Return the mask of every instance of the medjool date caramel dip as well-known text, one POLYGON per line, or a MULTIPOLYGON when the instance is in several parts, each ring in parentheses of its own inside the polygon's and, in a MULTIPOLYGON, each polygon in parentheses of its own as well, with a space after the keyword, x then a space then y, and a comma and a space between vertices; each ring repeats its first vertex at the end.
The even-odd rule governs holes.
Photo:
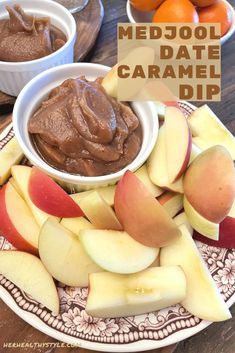
POLYGON ((132 162, 138 154, 140 150, 142 142, 142 131, 141 126, 137 117, 128 105, 120 102, 108 95, 106 93, 101 84, 102 77, 93 82, 89 81, 84 77, 80 77, 76 79, 69 79, 65 81, 59 86, 53 89, 47 98, 29 120, 28 129, 35 147, 37 151, 46 162, 59 170, 74 174, 85 176, 101 176, 114 173, 120 170, 132 162))
POLYGON ((51 24, 50 18, 46 17, 37 18, 24 12, 20 5, 16 5, 12 7, 7 6, 6 8, 9 14, 9 19, 0 20, 0 60, 7 62, 21 62, 35 60, 47 56, 56 51, 66 43, 67 39, 64 33, 59 29, 51 24))

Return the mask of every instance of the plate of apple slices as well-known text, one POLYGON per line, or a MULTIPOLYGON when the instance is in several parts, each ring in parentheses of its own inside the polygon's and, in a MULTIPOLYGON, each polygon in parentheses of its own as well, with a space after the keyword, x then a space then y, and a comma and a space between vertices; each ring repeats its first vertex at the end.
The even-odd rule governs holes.
POLYGON ((235 251, 235 173, 233 161, 235 157, 235 139, 207 105, 197 109, 187 102, 180 102, 171 106, 156 102, 156 108, 162 121, 157 142, 147 162, 134 173, 127 171, 117 184, 73 194, 69 194, 39 169, 28 164, 16 140, 11 125, 0 136, 0 240, 0 297, 20 317, 39 330, 59 340, 97 351, 127 352, 154 349, 180 341, 200 331, 213 322, 231 319, 229 308, 235 301, 234 273, 235 251))

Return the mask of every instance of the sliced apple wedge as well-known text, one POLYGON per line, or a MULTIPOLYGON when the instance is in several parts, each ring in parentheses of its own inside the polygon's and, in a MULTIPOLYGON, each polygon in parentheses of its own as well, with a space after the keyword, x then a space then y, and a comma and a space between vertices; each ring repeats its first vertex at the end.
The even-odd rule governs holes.
POLYGON ((46 270, 42 263, 37 257, 27 253, 18 251, 0 251, 0 273, 17 286, 31 296, 35 300, 42 304, 50 310, 55 314, 59 314, 59 299, 58 295, 57 290, 52 277, 46 270))
POLYGON ((152 247, 161 247, 167 245, 177 237, 181 235, 174 222, 163 207, 154 197, 137 177, 132 172, 127 171, 117 185, 115 195, 115 210, 118 218, 123 226, 124 230, 136 240, 144 245, 152 247))
POLYGON ((184 177, 184 190, 186 198, 196 211, 202 216, 208 220, 215 223, 219 223, 224 219, 231 209, 235 196, 235 170, 232 159, 228 151, 222 146, 217 145, 203 152, 197 157, 194 160, 187 170, 184 177))
POLYGON ((34 165, 31 170, 31 174, 28 187, 28 191, 32 202, 41 210, 51 215, 58 217, 78 217, 84 215, 81 209, 67 193, 47 175, 36 167, 34 165))
POLYGON ((134 273, 143 270, 152 264, 158 255, 159 249, 145 246, 134 240, 130 235, 125 232, 106 230, 101 230, 90 229, 86 230, 81 230, 79 237, 84 249, 94 262, 104 269, 111 272, 123 274, 130 273, 134 273))
POLYGON ((64 227, 57 221, 51 218, 49 218, 44 224, 41 229, 39 239, 39 254, 42 261, 47 270, 54 278, 63 283, 70 286, 76 286, 83 287, 88 285, 88 274, 101 271, 100 267, 94 263, 84 250, 79 240, 79 237, 64 227))
POLYGON ((69 230, 78 236, 80 232, 80 230, 87 229, 94 229, 94 227, 88 220, 83 217, 77 217, 75 218, 63 218, 60 223, 61 225, 69 230))
POLYGON ((166 152, 165 129, 164 124, 159 130, 157 142, 147 162, 147 170, 150 178, 152 182, 162 188, 165 188, 174 192, 183 193, 183 186, 182 177, 173 183, 170 182, 168 175, 167 162, 166 152))
POLYGON ((120 100, 126 100, 122 99, 123 85, 125 88, 125 99, 127 94, 131 98, 139 93, 147 80, 142 79, 137 77, 134 85, 132 79, 118 80, 118 67, 123 64, 128 65, 133 65, 135 62, 135 60, 138 56, 139 64, 146 68, 149 65, 154 63, 154 58, 155 56, 154 49, 150 47, 145 46, 143 47, 137 47, 130 51, 124 59, 125 60, 120 60, 118 64, 117 64, 107 73, 102 82, 103 87, 108 94, 120 100), (144 50, 144 55, 142 54, 144 50))
POLYGON ((28 189, 29 185, 29 182, 31 174, 31 168, 27 166, 19 165, 17 165, 12 167, 12 174, 19 188, 24 196, 24 199, 31 211, 39 226, 42 226, 45 221, 51 216, 38 208, 32 201, 29 195, 28 189))
MULTIPOLYGON (((111 185, 109 186, 97 188, 87 191, 80 192, 75 194, 72 194, 71 196, 75 202, 79 204, 79 200, 84 197, 88 196, 91 192, 97 191, 98 193, 110 207, 114 205, 114 197, 115 193, 116 185, 111 185)), ((165 190, 153 184, 148 175, 147 169, 146 165, 144 165, 136 171, 134 173, 143 183, 154 196, 155 197, 157 197, 161 195, 164 191, 165 190)))
POLYGON ((191 164, 194 160, 202 151, 198 146, 193 143, 192 144, 192 148, 190 158, 189 164, 191 164))
POLYGON ((151 179, 149 177, 146 164, 143 165, 143 166, 133 173, 140 179, 140 180, 145 186, 153 195, 154 197, 158 197, 163 194, 165 190, 152 183, 151 179))
POLYGON ((74 199, 78 204, 84 213, 85 215, 94 226, 99 229, 106 229, 121 230, 123 229, 113 210, 104 200, 97 191, 90 192, 86 197, 83 197, 78 200, 74 199))
POLYGON ((11 167, 14 165, 19 163, 23 157, 23 152, 16 139, 16 137, 13 137, 0 151, 0 185, 2 185, 7 181, 11 174, 11 167))
POLYGON ((102 81, 102 85, 106 92, 108 94, 116 98, 117 98, 118 94, 118 77, 117 72, 118 68, 118 64, 112 67, 112 68, 105 76, 102 81))
POLYGON ((130 275, 121 275, 110 273, 105 273, 93 274, 89 276, 89 292, 86 307, 86 312, 90 315, 103 318, 110 317, 122 317, 143 314, 154 311, 176 304, 184 299, 186 292, 186 282, 184 273, 178 266, 170 266, 168 267, 153 267, 139 273, 130 275))
POLYGON ((11 184, 20 196, 24 199, 24 196, 21 190, 18 186, 18 185, 13 177, 12 176, 9 180, 9 184, 10 182, 11 184))
POLYGON ((212 246, 224 248, 231 249, 235 248, 235 201, 228 215, 219 225, 219 238, 216 242, 216 240, 209 239, 205 237, 198 232, 194 230, 193 235, 194 239, 202 242, 210 246, 212 246))
POLYGON ((0 191, 0 215, 1 213, 0 230, 1 234, 16 248, 20 250, 29 252, 34 254, 38 254, 38 247, 39 227, 25 202, 12 186, 11 183, 7 183, 0 191))
POLYGON ((181 213, 174 217, 174 220, 178 227, 181 225, 185 225, 186 226, 188 231, 191 235, 192 237, 194 230, 189 222, 188 218, 187 217, 185 212, 181 212, 181 213))
POLYGON ((165 113, 166 107, 171 106, 175 107, 180 109, 179 103, 177 101, 173 101, 169 102, 171 101, 163 102, 155 101, 152 103, 154 103, 158 116, 160 120, 164 120, 165 117, 165 113))
POLYGON ((229 151, 231 155, 233 160, 235 160, 235 138, 214 113, 207 105, 203 105, 203 106, 195 110, 192 114, 188 120, 193 136, 193 140, 196 145, 203 150, 204 150, 216 145, 221 145, 225 147, 229 151))
POLYGON ((79 200, 87 196, 91 193, 95 191, 100 195, 109 206, 113 206, 114 204, 114 198, 116 185, 110 185, 110 186, 97 188, 91 190, 85 191, 80 192, 75 194, 70 195, 75 202, 79 204, 79 200))
POLYGON ((189 163, 192 146, 192 139, 191 132, 187 120, 184 115, 179 108, 173 107, 167 107, 165 111, 165 132, 166 154, 166 159, 169 182, 172 183, 179 179, 185 171, 189 163))
POLYGON ((213 321, 222 321, 231 318, 231 314, 224 301, 206 265, 201 257, 199 252, 192 238, 185 225, 181 225, 180 229, 182 233, 182 237, 178 238, 175 242, 168 246, 161 249, 160 260, 161 266, 175 266, 177 265, 181 267, 185 274, 187 283, 186 296, 181 302, 182 306, 192 314, 204 320, 213 321))
POLYGON ((189 222, 191 226, 201 234, 210 239, 217 240, 219 239, 219 224, 210 221, 201 216, 193 207, 189 202, 185 196, 184 197, 184 210, 189 222))
POLYGON ((183 207, 183 196, 184 195, 171 192, 165 192, 164 194, 159 197, 158 198, 159 203, 163 206, 172 219, 183 207))

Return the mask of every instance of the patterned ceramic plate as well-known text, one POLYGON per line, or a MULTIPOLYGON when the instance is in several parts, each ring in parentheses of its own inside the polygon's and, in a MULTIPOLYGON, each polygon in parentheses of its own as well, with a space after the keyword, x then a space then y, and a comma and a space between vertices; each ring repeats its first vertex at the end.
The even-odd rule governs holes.
MULTIPOLYGON (((0 296, 5 303, 18 315, 24 320, 37 329, 56 339, 85 348, 99 351, 120 352, 127 352, 147 350, 158 348, 180 341, 202 330, 210 324, 210 322, 203 321, 187 312, 184 308, 179 305, 172 306, 162 310, 148 314, 123 318, 103 319, 90 317, 84 310, 87 296, 87 288, 79 288, 67 287, 59 284, 57 285, 60 298, 60 316, 55 316, 47 309, 27 295, 7 279, 0 275, 0 296)), ((208 246, 198 242, 197 246, 225 300, 229 307, 235 302, 235 249, 231 250, 217 248, 208 246)), ((0 137, 0 150, 11 139, 14 134, 10 125, 0 137)), ((194 107, 188 103, 181 102, 181 107, 187 117, 191 113, 194 107)), ((2 235, 0 238, 0 249, 11 249, 12 247, 2 235)))

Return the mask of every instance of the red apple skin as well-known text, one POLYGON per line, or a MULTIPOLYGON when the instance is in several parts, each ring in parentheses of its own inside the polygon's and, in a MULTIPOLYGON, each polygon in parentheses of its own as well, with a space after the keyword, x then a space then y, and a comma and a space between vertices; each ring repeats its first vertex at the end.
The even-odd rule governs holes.
POLYGON ((153 196, 139 179, 131 171, 127 171, 117 185, 115 192, 114 206, 116 214, 125 231, 137 241, 146 246, 153 247, 161 247, 166 246, 182 235, 175 223, 164 208, 153 196))
POLYGON ((43 172, 36 167, 32 167, 31 176, 29 182, 29 194, 32 201, 38 208, 47 213, 53 216, 64 218, 62 217, 69 218, 84 216, 84 215, 81 209, 69 195, 57 184, 48 176, 43 172))
POLYGON ((0 231, 3 236, 16 248, 19 250, 24 251, 30 253, 34 255, 38 255, 38 250, 26 241, 16 229, 8 215, 5 202, 5 195, 6 185, 4 185, 2 189, 0 191, 0 213, 1 217, 0 224, 0 231))
POLYGON ((171 106, 172 108, 172 106, 180 109, 179 103, 176 101, 166 101, 163 103, 167 106, 171 106))
POLYGON ((193 236, 194 239, 206 244, 210 246, 214 246, 217 247, 230 249, 235 248, 235 218, 228 216, 220 223, 219 230, 219 240, 217 241, 205 237, 196 231, 194 229, 193 236))

